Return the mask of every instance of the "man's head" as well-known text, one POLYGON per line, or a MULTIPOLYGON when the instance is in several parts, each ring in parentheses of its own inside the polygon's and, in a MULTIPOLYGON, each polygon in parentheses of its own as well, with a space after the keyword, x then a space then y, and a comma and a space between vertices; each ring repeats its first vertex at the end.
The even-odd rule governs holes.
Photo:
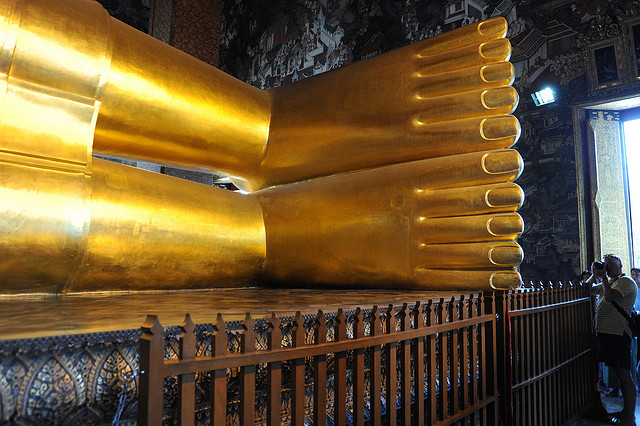
POLYGON ((636 284, 640 286, 640 269, 638 268, 632 268, 630 271, 631 276, 634 280, 636 283, 636 284))
POLYGON ((615 277, 619 276, 622 272, 622 265, 623 267, 622 261, 620 257, 614 254, 608 254, 604 256, 605 269, 607 274, 611 277, 615 277))

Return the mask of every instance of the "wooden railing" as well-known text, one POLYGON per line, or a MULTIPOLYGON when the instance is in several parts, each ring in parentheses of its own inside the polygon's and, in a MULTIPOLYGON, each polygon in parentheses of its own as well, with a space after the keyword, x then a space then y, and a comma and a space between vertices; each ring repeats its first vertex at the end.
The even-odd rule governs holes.
POLYGON ((178 417, 181 425, 194 424, 195 400, 195 373, 210 372, 209 419, 214 426, 237 422, 242 425, 289 423, 293 425, 311 424, 362 425, 366 422, 372 425, 449 424, 498 424, 498 412, 496 366, 496 320, 494 298, 481 295, 428 302, 409 307, 405 304, 397 311, 390 305, 385 309, 374 308, 365 314, 358 308, 350 321, 341 309, 329 322, 321 310, 315 316, 312 333, 306 337, 303 319, 299 312, 294 318, 288 346, 283 346, 281 320, 274 315, 269 318, 265 341, 256 336, 254 319, 248 313, 242 325, 239 353, 229 353, 226 346, 230 337, 223 317, 219 314, 211 338, 211 356, 196 356, 195 326, 188 315, 181 329, 178 359, 165 359, 164 329, 156 316, 148 316, 144 324, 140 347, 140 365, 138 425, 160 425, 163 420, 163 389, 165 377, 177 376, 179 389, 178 417), (266 385, 258 392, 266 401, 266 410, 256 411, 256 371, 267 368, 266 385), (236 374, 239 381, 237 414, 229 409, 231 401, 229 383, 236 374), (286 380, 283 373, 285 362, 289 368, 286 380))
POLYGON ((505 414, 514 418, 506 422, 518 425, 560 425, 566 423, 591 404, 594 394, 597 377, 592 325, 590 286, 574 285, 570 284, 552 287, 514 290, 508 294, 508 306, 511 328, 511 339, 512 413, 505 414))
POLYGON ((220 314, 210 336, 210 356, 196 356, 195 326, 188 315, 181 327, 178 356, 173 359, 165 359, 166 343, 158 317, 149 316, 144 324, 140 348, 140 366, 138 423, 155 425, 172 418, 179 418, 181 424, 252 424, 379 425, 445 425, 454 423, 480 425, 559 425, 569 422, 591 405, 596 395, 597 367, 593 342, 591 303, 588 286, 558 284, 554 287, 522 289, 431 301, 410 307, 360 310, 347 314, 341 310, 328 318, 320 311, 305 324, 299 312, 292 320, 282 320, 273 315, 259 328, 248 313, 239 330, 230 331, 220 314), (163 406, 163 382, 170 377, 177 377, 179 400, 176 407, 163 406), (196 372, 201 376, 207 371, 209 391, 205 401, 195 399, 196 372), (237 343, 235 352, 228 351, 232 338, 237 343), (194 411, 207 414, 194 420, 194 411))

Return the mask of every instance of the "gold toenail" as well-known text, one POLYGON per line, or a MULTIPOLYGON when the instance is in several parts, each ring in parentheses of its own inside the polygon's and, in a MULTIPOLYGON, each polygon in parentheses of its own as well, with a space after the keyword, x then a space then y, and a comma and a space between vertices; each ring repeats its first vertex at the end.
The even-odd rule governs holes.
POLYGON ((492 274, 489 280, 490 285, 493 289, 500 290, 505 290, 521 286, 522 284, 522 280, 519 274, 515 271, 504 271, 492 274))
POLYGON ((508 39, 497 39, 480 44, 479 51, 481 56, 487 59, 493 59, 497 61, 499 60, 506 61, 509 57, 511 53, 511 45, 508 39))
POLYGON ((481 76, 485 82, 490 82, 504 80, 508 80, 512 83, 514 76, 514 69, 511 63, 507 62, 503 62, 499 63, 486 65, 481 68, 481 76))
POLYGON ((503 116, 493 117, 482 120, 480 127, 480 133, 485 140, 498 139, 509 137, 517 137, 520 133, 520 128, 519 123, 516 117, 511 115, 507 116, 503 116))
POLYGON ((522 169, 523 165, 522 159, 516 150, 501 150, 499 151, 495 151, 485 154, 482 159, 482 166, 484 171, 489 174, 499 174, 517 171, 522 169))
POLYGON ((514 88, 510 87, 500 87, 492 89, 485 90, 482 94, 482 103, 484 107, 488 109, 497 108, 503 107, 516 104, 518 100, 518 96, 517 92, 514 88))
POLYGON ((480 23, 478 26, 478 32, 483 35, 487 35, 496 34, 500 36, 506 35, 507 27, 507 21, 503 18, 499 17, 497 18, 491 19, 480 23))
POLYGON ((494 236, 504 236, 516 233, 521 233, 523 230, 523 221, 519 214, 514 214, 498 217, 494 217, 487 220, 487 229, 490 234, 494 236))
POLYGON ((520 205, 524 198, 524 194, 521 188, 514 184, 515 185, 505 186, 488 190, 485 195, 485 201, 489 207, 502 207, 507 206, 520 205))
POLYGON ((497 266, 517 265, 521 263, 523 259, 523 253, 521 248, 516 245, 511 246, 504 246, 494 247, 490 249, 489 254, 489 259, 491 263, 497 266))

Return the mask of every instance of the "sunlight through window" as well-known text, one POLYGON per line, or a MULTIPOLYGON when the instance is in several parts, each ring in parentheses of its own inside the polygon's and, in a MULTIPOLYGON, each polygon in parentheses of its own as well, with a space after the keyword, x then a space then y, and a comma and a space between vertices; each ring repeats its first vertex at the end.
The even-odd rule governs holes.
POLYGON ((626 158, 628 178, 628 186, 630 202, 631 229, 632 235, 632 247, 633 267, 640 267, 640 169, 639 165, 640 159, 640 119, 637 119, 624 122, 624 135, 626 151, 626 158))

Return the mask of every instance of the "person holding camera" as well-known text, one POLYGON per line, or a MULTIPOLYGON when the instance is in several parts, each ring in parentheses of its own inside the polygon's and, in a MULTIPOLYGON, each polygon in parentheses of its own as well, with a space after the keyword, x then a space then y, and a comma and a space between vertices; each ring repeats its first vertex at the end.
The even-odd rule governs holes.
POLYGON ((636 390, 630 372, 631 355, 630 346, 632 335, 627 319, 619 312, 614 303, 621 307, 623 311, 629 313, 633 307, 638 290, 635 281, 622 272, 622 260, 616 255, 611 254, 605 256, 603 262, 593 262, 592 267, 592 274, 591 282, 601 279, 601 283, 593 286, 592 292, 600 294, 596 310, 595 321, 598 344, 599 359, 612 369, 618 378, 621 386, 623 401, 623 411, 614 414, 618 423, 622 425, 635 425, 635 416, 636 390))

